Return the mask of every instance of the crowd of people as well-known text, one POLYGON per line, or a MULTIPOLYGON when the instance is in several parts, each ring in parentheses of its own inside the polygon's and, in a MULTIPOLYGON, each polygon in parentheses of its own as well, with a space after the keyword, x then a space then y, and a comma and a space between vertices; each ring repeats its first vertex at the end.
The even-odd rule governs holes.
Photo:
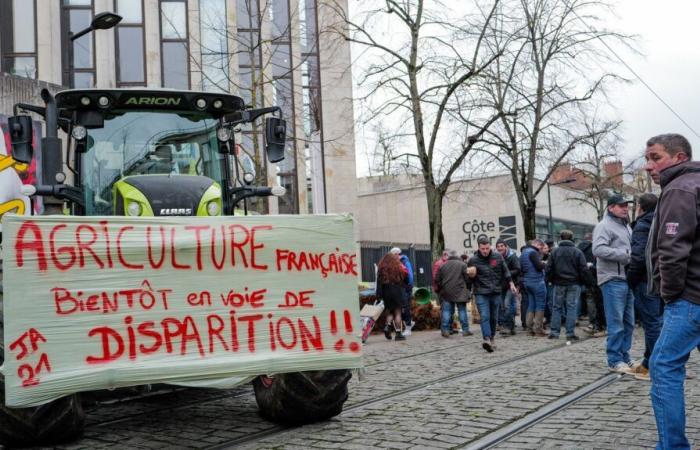
MULTIPOLYGON (((441 304, 441 335, 447 338, 458 332, 453 321, 456 308, 462 336, 470 336, 467 303, 474 299, 479 314, 483 349, 490 353, 496 350, 496 333, 507 336, 516 334, 516 318, 519 314, 523 330, 530 336, 559 340, 563 324, 567 340, 577 341, 576 325, 581 316, 588 315, 586 331, 594 337, 606 336, 606 361, 608 370, 651 382, 650 394, 657 424, 660 448, 690 449, 685 433, 684 378, 692 376, 685 366, 693 349, 700 349, 700 163, 692 161, 692 149, 687 139, 677 134, 665 134, 649 139, 645 151, 646 169, 654 182, 661 185, 661 196, 646 192, 633 201, 617 193, 608 197, 606 213, 592 232, 575 244, 573 232, 561 230, 558 243, 536 239, 528 241, 518 254, 500 239, 493 249, 489 238, 481 236, 475 253, 459 255, 456 250, 446 250, 433 266, 433 289, 441 304), (636 321, 643 327, 645 348, 642 360, 635 364, 630 353, 636 321), (636 203, 635 221, 630 223, 629 203, 636 203)), ((394 248, 379 264, 377 294, 384 299, 388 313, 386 337, 403 340, 412 327, 409 304, 413 282, 411 263, 394 248)))

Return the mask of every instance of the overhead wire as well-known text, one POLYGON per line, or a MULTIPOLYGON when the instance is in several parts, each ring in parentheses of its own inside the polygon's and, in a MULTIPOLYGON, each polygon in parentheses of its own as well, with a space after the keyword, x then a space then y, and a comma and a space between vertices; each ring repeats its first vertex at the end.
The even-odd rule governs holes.
MULTIPOLYGON (((678 119, 700 140, 700 134, 678 113, 672 108, 670 104, 663 99, 633 68, 600 36, 596 36, 599 41, 635 76, 635 78, 641 82, 665 107, 678 119)), ((570 6, 568 5, 573 13, 587 28, 593 32, 597 31, 576 13, 577 12, 570 6)))

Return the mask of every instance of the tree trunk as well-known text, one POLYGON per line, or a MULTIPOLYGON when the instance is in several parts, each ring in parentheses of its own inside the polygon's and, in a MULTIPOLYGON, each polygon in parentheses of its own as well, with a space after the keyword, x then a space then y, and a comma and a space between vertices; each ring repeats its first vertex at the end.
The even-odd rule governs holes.
POLYGON ((531 202, 527 202, 522 210, 523 214, 522 218, 523 220, 524 233, 526 241, 536 238, 536 222, 535 218, 536 214, 536 201, 534 200, 531 202))
POLYGON ((433 260, 440 258, 445 248, 445 242, 442 227, 442 205, 444 195, 433 185, 426 183, 425 187, 429 218, 430 238, 430 242, 433 260))

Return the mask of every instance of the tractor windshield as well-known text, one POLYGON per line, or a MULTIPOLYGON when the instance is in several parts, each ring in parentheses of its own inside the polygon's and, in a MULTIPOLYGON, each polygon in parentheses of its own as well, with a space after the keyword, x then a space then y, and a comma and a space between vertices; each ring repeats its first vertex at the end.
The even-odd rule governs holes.
POLYGON ((118 111, 105 117, 103 128, 92 128, 88 130, 87 151, 82 155, 81 164, 82 185, 85 193, 85 211, 87 215, 113 215, 112 185, 121 178, 133 175, 170 174, 207 176, 220 184, 223 184, 225 156, 218 152, 218 141, 216 135, 218 121, 206 114, 147 111, 118 111))

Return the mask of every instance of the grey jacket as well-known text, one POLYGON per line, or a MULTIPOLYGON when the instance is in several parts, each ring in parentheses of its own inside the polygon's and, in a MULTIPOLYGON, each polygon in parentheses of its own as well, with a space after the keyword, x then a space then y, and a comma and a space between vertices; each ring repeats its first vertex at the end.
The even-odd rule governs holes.
POLYGON ((631 257, 631 229, 626 220, 621 219, 614 216, 607 212, 602 221, 595 227, 593 235, 593 244, 592 253, 597 259, 597 281, 599 286, 613 279, 626 280, 625 266, 629 264, 631 257))

